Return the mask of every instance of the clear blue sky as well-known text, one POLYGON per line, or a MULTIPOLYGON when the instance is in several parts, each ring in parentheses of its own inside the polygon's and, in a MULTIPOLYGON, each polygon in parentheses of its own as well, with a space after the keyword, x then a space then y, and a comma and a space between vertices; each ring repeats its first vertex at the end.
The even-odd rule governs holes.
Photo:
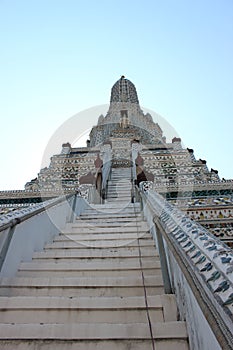
MULTIPOLYGON (((55 130, 74 114, 88 108, 109 102, 111 85, 123 74, 136 85, 141 105, 155 111, 166 119, 178 132, 186 147, 193 148, 197 158, 206 159, 208 167, 218 169, 221 177, 233 178, 232 152, 233 102, 233 0, 144 0, 116 0, 100 1, 58 0, 0 0, 0 77, 1 155, 0 189, 15 189, 22 188, 26 182, 35 177, 39 171, 44 150, 55 130)), ((64 134, 64 142, 69 141, 64 134)))

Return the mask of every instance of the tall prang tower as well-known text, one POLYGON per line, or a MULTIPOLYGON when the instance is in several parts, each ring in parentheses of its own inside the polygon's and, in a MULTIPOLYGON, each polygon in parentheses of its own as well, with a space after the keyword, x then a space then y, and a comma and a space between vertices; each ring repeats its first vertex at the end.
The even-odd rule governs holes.
POLYGON ((98 190, 99 196, 107 200, 106 195, 101 188, 101 182, 104 177, 105 170, 111 160, 111 167, 123 167, 131 169, 132 176, 130 180, 138 185, 143 181, 150 181, 151 187, 156 191, 188 214, 190 218, 199 222, 207 228, 215 235, 232 246, 233 236, 233 181, 219 178, 218 171, 214 169, 208 169, 206 160, 195 158, 193 149, 183 147, 180 138, 174 137, 171 142, 167 142, 161 128, 149 113, 144 114, 140 106, 136 88, 131 81, 122 76, 112 87, 109 108, 107 114, 97 117, 97 125, 93 127, 90 133, 90 138, 87 142, 87 147, 73 147, 68 143, 63 144, 61 153, 53 156, 48 168, 41 169, 37 178, 32 180, 25 185, 25 191, 4 191, 0 193, 0 200, 2 212, 14 210, 19 207, 31 205, 41 201, 41 192, 43 200, 55 197, 62 192, 68 193, 74 190, 78 190, 87 198, 89 189, 93 187, 98 190))
POLYGON ((163 142, 162 131, 158 124, 154 124, 152 117, 149 113, 144 114, 140 107, 136 89, 132 82, 122 76, 113 86, 111 92, 110 104, 109 109, 105 117, 100 115, 97 126, 92 128, 90 135, 90 146, 92 147, 105 142, 110 138, 116 138, 134 140, 140 141, 143 144, 157 144, 163 142))

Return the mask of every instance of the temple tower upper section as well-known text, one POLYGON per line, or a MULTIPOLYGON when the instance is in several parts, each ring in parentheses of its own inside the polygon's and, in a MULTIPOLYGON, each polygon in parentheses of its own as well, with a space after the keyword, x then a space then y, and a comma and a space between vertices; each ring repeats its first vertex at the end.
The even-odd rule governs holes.
POLYGON ((148 113, 144 114, 140 107, 136 89, 133 83, 129 80, 122 76, 113 86, 111 90, 110 104, 109 109, 105 117, 102 115, 99 117, 97 126, 93 127, 90 134, 90 146, 96 146, 106 141, 111 137, 131 137, 131 135, 139 141, 140 141, 144 144, 154 144, 163 143, 163 138, 162 131, 158 124, 153 122, 152 116, 148 113))

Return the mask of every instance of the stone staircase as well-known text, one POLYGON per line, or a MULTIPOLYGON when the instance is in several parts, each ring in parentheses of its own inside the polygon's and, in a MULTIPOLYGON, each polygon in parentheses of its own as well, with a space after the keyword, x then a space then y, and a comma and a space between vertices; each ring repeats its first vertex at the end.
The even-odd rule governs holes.
POLYGON ((108 202, 102 205, 92 205, 71 224, 67 224, 65 230, 51 242, 47 244, 42 252, 35 252, 32 261, 21 263, 17 275, 13 278, 2 278, 0 288, 0 350, 7 350, 78 350, 156 350, 188 350, 187 334, 185 322, 177 321, 177 310, 174 296, 164 294, 159 257, 146 223, 143 219, 139 204, 125 202, 130 199, 129 187, 125 186, 119 190, 120 196, 115 196, 114 189, 120 173, 119 169, 112 172, 112 181, 109 185, 108 202))
POLYGON ((111 178, 108 182, 107 202, 113 202, 117 201, 118 203, 121 202, 130 202, 131 200, 131 190, 132 186, 131 179, 131 168, 112 168, 111 174, 111 178))

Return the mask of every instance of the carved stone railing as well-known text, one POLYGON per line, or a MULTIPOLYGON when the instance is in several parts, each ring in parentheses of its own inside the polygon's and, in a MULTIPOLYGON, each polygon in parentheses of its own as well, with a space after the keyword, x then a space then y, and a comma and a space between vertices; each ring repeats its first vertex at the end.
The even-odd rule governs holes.
POLYGON ((69 200, 74 194, 74 193, 67 196, 62 196, 58 198, 54 198, 41 203, 38 203, 33 206, 20 209, 13 211, 3 215, 0 215, 0 231, 7 228, 7 227, 11 227, 15 224, 13 223, 18 223, 26 220, 30 217, 38 214, 55 205, 64 201, 65 200, 69 200))
POLYGON ((38 251, 43 250, 45 243, 52 241, 54 236, 58 235, 65 226, 67 222, 73 222, 73 220, 83 212, 89 203, 76 192, 71 194, 48 200, 28 208, 19 209, 4 215, 0 215, 0 277, 10 277, 14 276, 21 261, 30 261, 33 255, 34 251, 38 251))
POLYGON ((30 259, 35 249, 39 249, 43 248, 45 242, 55 235, 59 233, 60 229, 64 226, 67 221, 71 221, 77 206, 77 194, 74 193, 66 196, 63 196, 40 203, 34 206, 21 209, 0 216, 0 274, 4 276, 13 275, 17 271, 17 267, 21 259, 30 259))
POLYGON ((140 184, 141 191, 144 207, 148 209, 144 211, 147 217, 149 211, 156 230, 156 243, 159 249, 165 286, 169 292, 170 289, 174 291, 177 296, 179 310, 182 317, 188 320, 188 328, 190 328, 190 334, 194 333, 192 328, 200 328, 198 332, 199 341, 198 345, 194 338, 190 340, 194 348, 208 348, 203 345, 207 341, 205 337, 212 336, 201 332, 203 331, 197 321, 198 318, 207 320, 210 328, 222 349, 233 349, 233 251, 198 223, 190 220, 185 214, 169 203, 161 196, 150 188, 154 185, 148 181, 140 184), (190 308, 193 312, 193 307, 187 304, 191 302, 197 303, 203 313, 190 315, 190 308), (190 289, 189 294, 195 297, 188 297, 190 302, 187 302, 187 296, 182 288, 190 289), (176 266, 180 267, 178 271, 176 266))

